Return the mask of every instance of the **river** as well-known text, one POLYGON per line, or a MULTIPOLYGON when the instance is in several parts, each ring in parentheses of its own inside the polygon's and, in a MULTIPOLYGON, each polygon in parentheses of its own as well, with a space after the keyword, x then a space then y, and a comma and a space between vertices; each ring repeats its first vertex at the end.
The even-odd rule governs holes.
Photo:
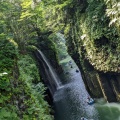
POLYGON ((78 68, 74 62, 72 60, 73 66, 72 64, 73 68, 70 68, 70 67, 67 63, 63 65, 63 68, 65 72, 61 75, 61 82, 62 84, 55 93, 54 96, 54 104, 55 116, 55 120, 80 120, 82 116, 83 117, 87 118, 89 120, 120 120, 120 104, 114 103, 106 103, 104 99, 98 99, 96 103, 92 105, 88 105, 86 101, 87 97, 89 96, 88 92, 87 92, 83 81, 81 75, 80 71, 78 72, 76 72, 76 68, 77 70, 78 68))

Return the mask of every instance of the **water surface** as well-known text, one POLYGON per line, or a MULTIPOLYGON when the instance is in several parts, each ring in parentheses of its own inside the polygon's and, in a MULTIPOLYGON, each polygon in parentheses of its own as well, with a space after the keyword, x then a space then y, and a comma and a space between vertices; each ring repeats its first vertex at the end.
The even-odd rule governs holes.
POLYGON ((69 72, 66 76, 66 73, 65 74, 66 78, 62 78, 63 85, 58 89, 54 96, 54 105, 56 113, 55 114, 55 120, 80 120, 83 116, 89 119, 99 120, 98 119, 98 113, 94 105, 88 105, 86 101, 89 95, 85 88, 84 83, 82 79, 81 74, 80 72, 76 72, 77 67, 74 63, 73 68, 70 68, 70 66, 65 66, 69 68, 68 69, 66 72, 68 71, 69 72))
POLYGON ((116 103, 106 103, 104 99, 98 99, 94 105, 88 105, 86 102, 86 100, 89 95, 87 91, 86 90, 84 83, 81 76, 81 73, 76 73, 77 66, 73 63, 73 68, 70 68, 70 66, 68 64, 64 65, 64 71, 65 71, 61 78, 62 86, 59 87, 54 96, 54 102, 55 116, 55 120, 79 120, 82 118, 80 117, 85 117, 89 120, 120 120, 120 104, 116 103))

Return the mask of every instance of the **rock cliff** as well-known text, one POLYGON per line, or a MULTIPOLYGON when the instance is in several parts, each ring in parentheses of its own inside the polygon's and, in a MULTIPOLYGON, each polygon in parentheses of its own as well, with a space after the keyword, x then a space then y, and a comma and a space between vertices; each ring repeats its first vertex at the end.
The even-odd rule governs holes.
POLYGON ((120 68, 120 53, 119 55, 120 47, 120 25, 119 20, 120 20, 119 16, 120 10, 120 2, 109 0, 110 1, 102 0, 94 0, 96 1, 90 0, 85 1, 81 0, 74 0, 76 1, 71 1, 71 2, 61 9, 64 23, 64 35, 66 36, 68 51, 81 70, 83 77, 84 80, 86 84, 86 88, 90 91, 91 95, 95 97, 99 97, 104 96, 105 99, 110 102, 119 101, 120 101, 120 68))

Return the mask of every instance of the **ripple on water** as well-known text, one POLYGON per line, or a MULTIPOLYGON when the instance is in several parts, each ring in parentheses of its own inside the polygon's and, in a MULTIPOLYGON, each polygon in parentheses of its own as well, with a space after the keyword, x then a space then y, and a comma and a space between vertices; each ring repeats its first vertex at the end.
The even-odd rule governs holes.
POLYGON ((98 113, 94 105, 88 105, 86 102, 86 100, 89 95, 85 88, 85 86, 81 76, 81 73, 76 73, 75 70, 78 69, 77 66, 76 68, 70 69, 69 73, 69 77, 65 77, 66 80, 62 80, 66 82, 64 82, 64 86, 60 87, 56 92, 54 96, 54 107, 56 112, 55 115, 55 120, 79 120, 82 118, 80 117, 85 117, 92 120, 92 119, 97 120, 98 120, 98 113))

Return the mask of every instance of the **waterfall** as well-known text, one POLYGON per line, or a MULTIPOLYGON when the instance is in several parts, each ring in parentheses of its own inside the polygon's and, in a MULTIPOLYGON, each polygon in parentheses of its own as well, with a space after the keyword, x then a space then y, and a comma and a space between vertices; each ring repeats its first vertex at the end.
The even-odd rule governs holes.
MULTIPOLYGON (((58 76, 57 75, 57 74, 53 68, 48 60, 43 53, 39 50, 38 51, 39 55, 41 56, 42 62, 43 65, 47 76, 45 77, 48 77, 49 82, 48 80, 49 83, 47 84, 51 84, 48 86, 52 87, 55 87, 57 90, 60 86, 60 80, 58 76)), ((52 94, 54 92, 52 89, 52 94)), ((51 88, 50 87, 50 89, 51 89, 51 88)))

